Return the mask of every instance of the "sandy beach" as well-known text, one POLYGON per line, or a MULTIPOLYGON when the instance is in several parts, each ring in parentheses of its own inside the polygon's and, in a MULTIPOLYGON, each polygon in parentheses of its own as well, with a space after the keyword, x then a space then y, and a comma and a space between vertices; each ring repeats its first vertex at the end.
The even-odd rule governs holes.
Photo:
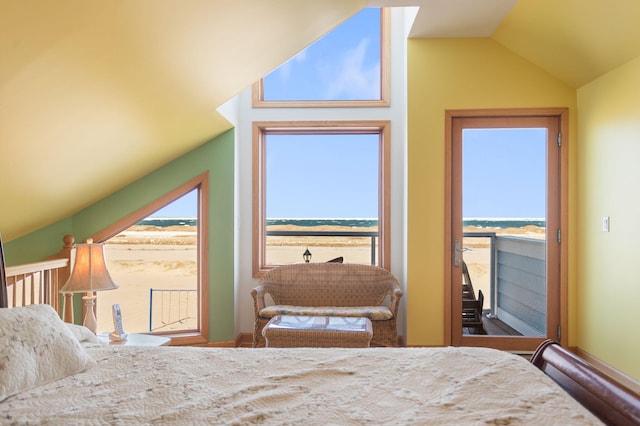
MULTIPOLYGON (((98 332, 108 332, 114 330, 110 308, 115 302, 121 305, 124 327, 126 332, 149 332, 150 308, 150 289, 153 289, 153 315, 151 327, 154 331, 194 328, 197 309, 195 293, 197 269, 196 254, 196 228, 191 226, 154 227, 136 225, 105 243, 105 253, 112 278, 119 285, 120 289, 98 293, 98 332), (180 290, 172 292, 159 290, 180 290)), ((268 263, 290 263, 303 261, 302 255, 307 247, 312 254, 312 262, 323 262, 342 255, 346 263, 371 263, 370 237, 268 237, 268 263)), ((489 240, 485 238, 464 238, 464 247, 470 249, 462 255, 468 266, 475 290, 482 289, 485 295, 489 295, 489 240)), ((528 226, 523 228, 483 228, 465 227, 464 232, 495 232, 501 235, 510 235, 544 239, 544 228, 528 226)), ((312 229, 296 226, 279 225, 268 229, 291 230, 307 230, 312 229)), ((348 227, 317 227, 312 230, 335 231, 354 230, 348 227)), ((375 228, 358 228, 358 230, 375 230, 375 228)), ((488 300, 484 303, 489 306, 488 300)))
POLYGON ((99 307, 97 314, 98 324, 98 332, 106 332, 114 330, 110 307, 117 302, 121 308, 125 332, 149 332, 150 306, 150 289, 154 289, 152 331, 194 328, 197 309, 195 292, 197 271, 196 227, 180 226, 162 228, 151 226, 135 226, 108 241, 105 245, 105 254, 111 276, 121 288, 98 293, 99 307), (166 293, 154 290, 169 290, 194 290, 195 291, 166 293))

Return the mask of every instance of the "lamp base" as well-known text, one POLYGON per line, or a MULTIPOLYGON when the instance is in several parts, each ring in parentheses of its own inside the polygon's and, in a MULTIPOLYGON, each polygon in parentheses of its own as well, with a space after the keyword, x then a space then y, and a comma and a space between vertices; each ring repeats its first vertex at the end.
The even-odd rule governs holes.
POLYGON ((127 340, 128 335, 127 333, 123 333, 121 334, 116 331, 114 331, 109 334, 109 340, 112 341, 123 341, 127 340))
POLYGON ((83 325, 90 330, 95 334, 97 329, 97 320, 94 311, 94 307, 96 296, 92 295, 86 295, 82 297, 85 308, 85 314, 84 318, 83 325))

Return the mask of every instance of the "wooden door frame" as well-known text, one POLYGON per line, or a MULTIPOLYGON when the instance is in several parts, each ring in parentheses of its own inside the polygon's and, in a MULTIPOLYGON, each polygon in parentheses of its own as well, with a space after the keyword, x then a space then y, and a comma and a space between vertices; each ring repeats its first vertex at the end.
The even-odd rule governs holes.
MULTIPOLYGON (((559 161, 560 170, 559 175, 560 183, 559 192, 560 222, 561 242, 559 246, 560 269, 559 280, 559 319, 561 332, 558 340, 565 347, 568 342, 568 212, 569 205, 568 186, 568 135, 569 121, 567 108, 539 108, 495 109, 445 110, 445 238, 444 275, 445 290, 444 307, 445 345, 449 346, 454 343, 454 326, 461 323, 454 320, 452 313, 453 291, 453 285, 452 281, 454 249, 452 214, 453 207, 452 190, 454 185, 460 185, 460 175, 454 177, 459 180, 454 182, 452 145, 453 141, 453 122, 455 118, 485 118, 546 117, 557 117, 561 136, 560 156, 559 161)), ((476 338, 464 344, 483 346, 487 345, 487 339, 491 339, 491 343, 504 350, 521 351, 532 351, 535 347, 535 342, 530 338, 472 336, 476 338)))

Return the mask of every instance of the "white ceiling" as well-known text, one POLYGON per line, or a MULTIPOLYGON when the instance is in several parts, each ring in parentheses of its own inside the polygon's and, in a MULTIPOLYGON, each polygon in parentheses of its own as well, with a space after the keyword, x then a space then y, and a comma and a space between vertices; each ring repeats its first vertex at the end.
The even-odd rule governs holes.
POLYGON ((446 38, 469 37, 487 37, 491 35, 517 2, 516 0, 388 0, 367 0, 367 5, 380 7, 385 6, 399 7, 418 6, 419 8, 412 28, 409 34, 409 38, 446 38))

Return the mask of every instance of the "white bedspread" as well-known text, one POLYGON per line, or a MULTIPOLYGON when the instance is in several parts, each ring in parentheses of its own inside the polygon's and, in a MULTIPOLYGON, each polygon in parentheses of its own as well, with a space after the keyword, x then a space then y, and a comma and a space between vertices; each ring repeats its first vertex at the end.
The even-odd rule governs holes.
POLYGON ((499 425, 522 424, 600 424, 594 417, 527 361, 515 355, 489 349, 454 348, 286 349, 232 349, 160 347, 156 348, 113 347, 92 345, 86 350, 98 362, 93 368, 9 398, 0 404, 0 424, 211 424, 354 425, 457 424, 499 425))

